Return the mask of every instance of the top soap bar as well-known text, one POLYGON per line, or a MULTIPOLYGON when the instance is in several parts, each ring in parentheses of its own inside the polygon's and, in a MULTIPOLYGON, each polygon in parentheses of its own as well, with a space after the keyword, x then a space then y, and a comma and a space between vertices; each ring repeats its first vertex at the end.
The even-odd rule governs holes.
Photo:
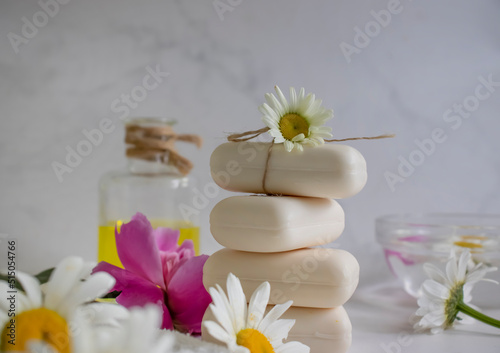
MULTIPOLYGON (((341 199, 355 195, 363 188, 367 181, 366 162, 360 152, 350 146, 337 144, 327 144, 316 147, 304 146, 304 151, 293 150, 291 153, 286 151, 283 144, 275 144, 272 148, 266 178, 266 192, 274 194, 341 199)), ((210 161, 211 173, 214 180, 220 187, 229 191, 253 193, 265 193, 263 186, 263 180, 270 143, 250 142, 230 142, 218 146, 213 153, 210 161)))

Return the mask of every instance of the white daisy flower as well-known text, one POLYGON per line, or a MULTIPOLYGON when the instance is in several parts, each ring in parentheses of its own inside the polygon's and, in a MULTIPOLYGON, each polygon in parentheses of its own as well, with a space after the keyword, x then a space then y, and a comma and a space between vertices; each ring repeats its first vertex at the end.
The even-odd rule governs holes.
POLYGON ((27 349, 30 341, 37 341, 51 346, 52 350, 59 353, 74 352, 87 352, 89 320, 95 318, 102 323, 113 324, 110 305, 96 304, 82 306, 81 305, 107 293, 113 286, 115 282, 114 278, 106 273, 98 273, 88 277, 85 281, 80 280, 89 274, 91 267, 78 257, 68 257, 60 262, 54 270, 48 282, 42 286, 36 278, 21 272, 16 272, 16 277, 23 288, 25 293, 13 290, 6 281, 0 281, 0 324, 1 336, 0 351, 23 351, 27 349))
POLYGON ((495 263, 487 263, 491 261, 491 257, 484 256, 485 253, 500 251, 500 245, 499 241, 491 237, 471 234, 472 235, 455 235, 450 237, 439 243, 433 244, 432 249, 434 251, 444 253, 449 253, 452 251, 459 253, 465 249, 470 249, 471 256, 471 260, 469 263, 469 268, 482 261, 486 265, 494 267, 495 263))
POLYGON ((494 267, 487 267, 480 263, 468 270, 468 264, 471 258, 470 250, 463 251, 457 261, 456 255, 454 252, 446 266, 446 274, 435 266, 429 263, 424 264, 424 270, 430 278, 424 282, 421 288, 422 294, 418 301, 419 308, 414 316, 419 320, 415 323, 414 328, 419 331, 429 330, 433 333, 439 333, 453 326, 456 320, 463 320, 460 316, 463 313, 490 325, 500 328, 500 321, 494 319, 482 314, 471 307, 467 304, 472 300, 471 292, 475 284, 482 280, 497 283, 494 281, 484 278, 487 273, 498 269, 494 267))
POLYGON ((272 94, 268 93, 265 96, 267 102, 260 106, 259 110, 263 115, 262 120, 269 128, 269 134, 274 138, 274 143, 284 143, 286 150, 290 152, 295 148, 302 152, 304 145, 311 145, 316 146, 324 143, 324 138, 332 138, 331 128, 323 126, 325 122, 333 117, 333 110, 328 110, 321 106, 322 100, 315 99, 315 95, 310 93, 306 97, 304 88, 301 88, 298 95, 293 87, 290 88, 290 96, 288 102, 279 87, 275 86, 277 98, 272 94))
MULTIPOLYGON (((121 317, 117 326, 104 325, 106 326, 93 325, 91 329, 87 331, 87 339, 89 344, 86 348, 85 353, 164 353, 169 351, 173 346, 174 340, 174 336, 173 332, 159 329, 162 319, 162 314, 157 306, 153 305, 149 305, 144 307, 135 307, 129 311, 125 309, 127 313, 126 317, 121 317)), ((29 349, 28 353, 59 353, 52 346, 40 341, 32 341, 29 345, 29 349)))
POLYGON ((292 305, 292 301, 274 307, 268 314, 264 315, 270 294, 270 282, 263 282, 254 292, 247 308, 247 301, 238 278, 231 273, 227 277, 227 297, 220 285, 210 288, 209 292, 213 300, 209 307, 218 322, 206 321, 203 324, 211 336, 227 345, 228 349, 233 352, 242 353, 308 353, 310 350, 308 346, 298 342, 283 343, 296 320, 289 320, 279 319, 286 310, 292 305))
POLYGON ((151 304, 144 307, 135 307, 131 309, 128 317, 120 322, 120 326, 116 328, 101 328, 96 331, 95 348, 93 353, 141 353, 145 352, 152 353, 164 353, 170 351, 174 344, 175 339, 173 331, 160 330, 162 319, 162 313, 156 305, 151 304))

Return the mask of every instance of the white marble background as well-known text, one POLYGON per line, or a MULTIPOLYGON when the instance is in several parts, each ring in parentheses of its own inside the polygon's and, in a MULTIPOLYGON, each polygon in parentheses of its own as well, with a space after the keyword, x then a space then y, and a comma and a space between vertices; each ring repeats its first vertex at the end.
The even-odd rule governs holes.
MULTIPOLYGON (((59 0, 63 3, 30 39, 21 39, 23 18, 43 24, 42 8, 37 1, 0 0, 0 104, 1 108, 0 149, 0 233, 18 239, 18 269, 34 272, 53 265, 69 253, 95 259, 97 233, 97 180, 102 173, 125 164, 119 113, 112 111, 111 102, 141 83, 149 65, 171 74, 129 113, 133 116, 170 116, 179 119, 178 131, 201 133, 207 142, 201 152, 186 147, 185 152, 196 162, 196 174, 204 184, 210 181, 207 161, 212 150, 224 140, 225 133, 262 127, 257 107, 274 85, 306 87, 336 111, 331 125, 337 138, 395 132, 397 139, 369 142, 352 142, 367 158, 370 182, 358 196, 341 201, 347 216, 347 229, 338 244, 357 255, 362 266, 362 279, 368 282, 374 273, 382 271, 388 276, 374 233, 374 218, 385 213, 443 211, 500 213, 500 172, 499 135, 500 87, 480 88, 481 100, 471 98, 481 77, 500 82, 500 2, 491 0, 401 1, 385 27, 378 26, 378 33, 346 60, 340 43, 354 45, 355 27, 363 29, 374 18, 370 11, 393 9, 395 1, 306 1, 220 0, 228 10, 219 16, 212 1, 59 0), (74 148, 83 138, 82 129, 96 129, 103 118, 110 118, 117 127, 60 183, 51 167, 53 161, 64 162, 66 145, 74 148), (399 157, 408 158, 417 148, 414 139, 428 139, 437 127, 448 137, 405 180, 394 185, 394 192, 386 181, 385 172, 398 173, 399 157), (458 129, 454 112, 446 122, 442 115, 465 100, 471 110, 458 129)), ((208 211, 216 202, 230 194, 222 191, 204 213, 202 250, 209 254, 219 248, 208 232, 208 211)))

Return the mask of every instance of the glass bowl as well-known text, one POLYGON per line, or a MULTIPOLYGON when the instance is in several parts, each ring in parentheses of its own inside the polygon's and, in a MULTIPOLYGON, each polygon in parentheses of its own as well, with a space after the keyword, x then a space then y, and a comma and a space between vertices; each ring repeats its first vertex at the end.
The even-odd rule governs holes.
MULTIPOLYGON (((382 245, 389 268, 401 284, 406 292, 414 297, 418 297, 420 293, 420 286, 427 277, 423 270, 423 264, 427 262, 433 263, 444 271, 446 263, 453 248, 459 251, 467 248, 471 251, 473 263, 481 262, 488 266, 500 267, 500 215, 472 214, 455 214, 434 213, 430 214, 411 214, 389 215, 381 217, 376 220, 376 239, 382 245)), ((480 282, 473 291, 473 304, 487 306, 500 307, 500 287, 490 283, 480 282)), ((487 277, 495 280, 500 281, 500 271, 488 273, 487 277)))

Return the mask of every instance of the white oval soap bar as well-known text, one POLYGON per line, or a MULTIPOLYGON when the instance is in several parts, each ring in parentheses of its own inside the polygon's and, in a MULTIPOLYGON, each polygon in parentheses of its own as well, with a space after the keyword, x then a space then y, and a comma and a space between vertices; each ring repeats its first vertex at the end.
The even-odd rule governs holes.
POLYGON ((344 308, 341 306, 333 309, 322 309, 295 307, 291 307, 282 317, 284 319, 296 319, 295 324, 290 331, 289 335, 285 342, 298 341, 310 347, 310 353, 346 353, 352 344, 352 326, 349 318, 344 308))
POLYGON ((341 207, 335 200, 329 199, 296 197, 288 196, 234 196, 221 201, 213 209, 210 216, 211 233, 218 242, 225 247, 236 250, 265 253, 287 251, 307 247, 327 244, 337 239, 344 229, 344 213, 341 207))
MULTIPOLYGON (((360 152, 350 146, 337 144, 327 144, 316 147, 305 146, 303 151, 294 150, 290 152, 286 151, 283 144, 275 144, 272 149, 266 176, 266 189, 268 193, 299 196, 341 199, 355 195, 363 188, 367 181, 366 162, 360 152)), ((230 191, 252 193, 265 193, 263 186, 263 180, 270 144, 254 142, 230 142, 218 146, 213 153, 210 161, 211 173, 215 182, 222 188, 230 191)))
POLYGON ((331 308, 343 305, 353 294, 359 280, 359 265, 354 256, 344 250, 327 248, 308 248, 293 251, 267 254, 237 251, 229 249, 222 249, 210 256, 204 265, 203 274, 203 283, 206 289, 218 284, 225 289, 228 274, 232 273, 240 279, 245 294, 248 300, 256 288, 263 282, 268 281, 271 286, 270 304, 280 304, 292 299, 295 306, 322 308, 331 308))
MULTIPOLYGON (((297 341, 302 343, 310 347, 310 353, 345 353, 351 345, 352 339, 352 326, 349 318, 344 308, 342 306, 332 309, 326 309, 295 307, 289 308, 280 319, 294 319, 295 323, 284 342, 297 341)), ((209 342, 223 344, 219 341, 210 335, 202 324, 202 340, 209 342)), ((211 310, 208 308, 203 318, 203 322, 208 321, 216 321, 211 310)), ((268 311, 274 306, 268 306, 268 311)))

